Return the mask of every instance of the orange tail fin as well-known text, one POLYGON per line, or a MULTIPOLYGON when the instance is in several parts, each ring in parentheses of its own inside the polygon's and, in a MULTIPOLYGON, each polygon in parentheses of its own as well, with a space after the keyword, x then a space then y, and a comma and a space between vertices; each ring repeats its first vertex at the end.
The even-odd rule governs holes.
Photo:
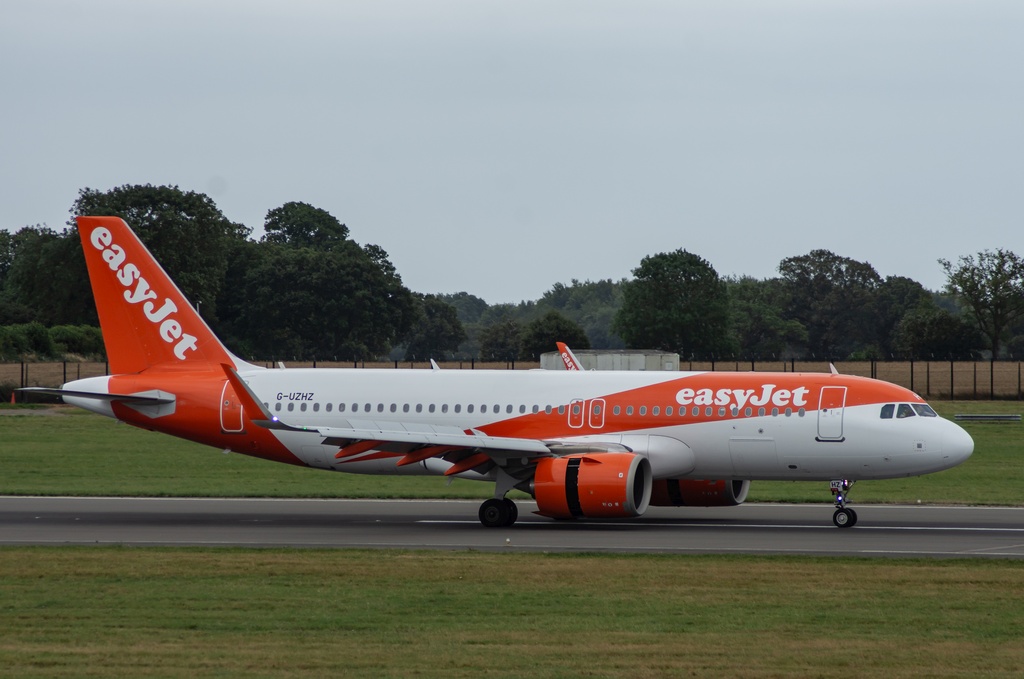
POLYGON ((115 374, 137 373, 157 365, 183 365, 198 363, 238 365, 238 361, 224 347, 130 227, 119 217, 76 217, 97 308, 111 372, 115 374))

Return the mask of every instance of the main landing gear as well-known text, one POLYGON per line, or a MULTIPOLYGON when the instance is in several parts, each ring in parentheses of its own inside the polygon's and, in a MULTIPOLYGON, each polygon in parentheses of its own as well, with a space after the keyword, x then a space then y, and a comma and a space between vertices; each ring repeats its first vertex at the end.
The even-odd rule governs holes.
POLYGON ((830 481, 831 492, 835 499, 835 505, 836 509, 833 515, 833 522, 836 527, 843 528, 849 528, 854 526, 857 522, 857 514, 853 509, 846 507, 846 494, 855 482, 850 480, 841 479, 830 481))
POLYGON ((518 517, 518 510, 516 505, 512 500, 505 498, 493 498, 485 501, 481 504, 478 514, 479 519, 483 526, 490 528, 507 527, 515 523, 518 517))

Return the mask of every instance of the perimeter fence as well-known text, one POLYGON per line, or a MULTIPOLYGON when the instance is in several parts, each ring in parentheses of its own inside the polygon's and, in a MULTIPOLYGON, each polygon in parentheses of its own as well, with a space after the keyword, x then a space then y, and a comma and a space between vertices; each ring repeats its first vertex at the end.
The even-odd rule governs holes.
MULTIPOLYGON (((832 363, 840 373, 880 379, 906 387, 927 399, 1004 400, 1021 400, 1024 396, 1022 389, 1022 361, 849 361, 832 363)), ((108 374, 108 365, 103 362, 66 362, 16 362, 0 363, 0 400, 9 402, 14 388, 31 386, 57 387, 69 381, 108 374)), ((762 372, 830 372, 829 363, 825 361, 791 361, 718 361, 714 362, 680 361, 680 369, 693 371, 762 372)), ((287 362, 286 368, 408 369, 432 369, 430 362, 389 361, 385 362, 313 362, 287 362)), ((484 362, 466 360, 438 362, 438 367, 445 370, 468 370, 481 369, 514 370, 539 369, 539 362, 484 362)), ((275 367, 273 362, 261 362, 264 367, 275 367)))

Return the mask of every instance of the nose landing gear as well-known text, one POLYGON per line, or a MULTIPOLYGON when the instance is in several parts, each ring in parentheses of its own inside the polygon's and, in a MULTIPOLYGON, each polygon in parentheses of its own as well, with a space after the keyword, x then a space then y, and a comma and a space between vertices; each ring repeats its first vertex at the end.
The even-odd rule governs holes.
POLYGON ((846 496, 847 492, 855 482, 850 480, 842 479, 830 481, 831 492, 835 499, 835 505, 836 509, 833 515, 833 522, 836 527, 843 528, 849 528, 854 526, 857 522, 857 514, 853 509, 846 507, 846 496))

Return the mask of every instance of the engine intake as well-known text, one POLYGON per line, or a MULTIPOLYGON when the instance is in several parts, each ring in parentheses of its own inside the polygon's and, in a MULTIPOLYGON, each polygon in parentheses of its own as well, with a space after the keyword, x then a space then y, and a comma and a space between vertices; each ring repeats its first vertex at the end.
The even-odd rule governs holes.
POLYGON ((644 513, 650 503, 652 488, 651 463, 644 457, 631 453, 584 453, 555 458, 546 458, 538 462, 533 483, 533 489, 539 514, 554 518, 598 517, 607 518, 635 517, 644 513))

